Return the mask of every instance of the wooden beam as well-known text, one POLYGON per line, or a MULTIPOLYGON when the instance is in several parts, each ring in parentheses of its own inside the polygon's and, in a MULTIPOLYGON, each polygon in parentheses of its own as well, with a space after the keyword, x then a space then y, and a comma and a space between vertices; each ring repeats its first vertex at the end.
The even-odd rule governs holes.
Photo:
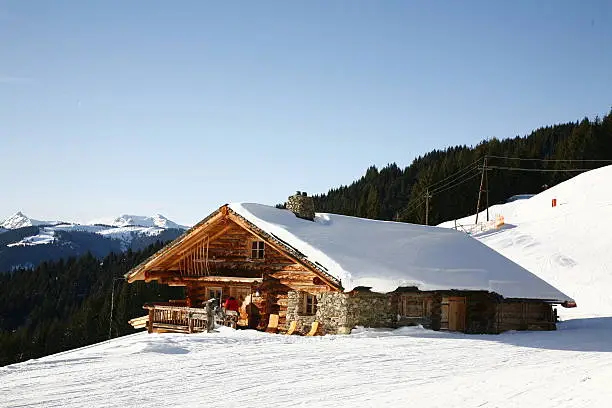
MULTIPOLYGON (((171 268, 177 265, 184 256, 196 245, 207 238, 205 235, 200 237, 201 239, 193 242, 189 245, 181 245, 181 251, 176 253, 172 256, 167 256, 159 265, 159 267, 166 268, 171 268)), ((210 243, 224 234, 233 227, 231 224, 228 224, 219 231, 215 233, 208 238, 210 243)))
POLYGON ((174 277, 160 278, 160 284, 167 284, 170 286, 183 286, 187 284, 196 282, 201 283, 228 283, 251 284, 257 284, 262 283, 262 278, 254 278, 234 277, 214 276, 192 277, 186 276, 188 277, 174 277))
POLYGON ((195 239, 197 241, 202 231, 221 220, 226 219, 226 212, 222 211, 218 211, 218 213, 213 216, 208 220, 199 225, 189 232, 189 234, 174 241, 174 242, 163 248, 155 254, 143 265, 139 268, 137 273, 128 276, 128 283, 132 283, 142 276, 144 271, 156 267, 165 259, 167 259, 179 250, 183 245, 187 245, 195 239))

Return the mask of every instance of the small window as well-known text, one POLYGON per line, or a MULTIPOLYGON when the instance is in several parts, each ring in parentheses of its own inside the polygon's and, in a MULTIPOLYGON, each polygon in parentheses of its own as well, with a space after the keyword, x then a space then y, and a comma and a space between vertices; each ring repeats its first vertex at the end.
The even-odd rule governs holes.
POLYGON ((251 259, 264 259, 265 251, 265 245, 264 241, 253 241, 251 244, 251 259))
POLYGON ((215 299, 213 307, 214 306, 220 306, 223 292, 222 293, 222 288, 218 287, 207 287, 207 295, 206 300, 208 300, 215 299))
POLYGON ((304 314, 307 315, 315 315, 317 310, 317 302, 316 295, 309 294, 305 294, 304 303, 304 314))

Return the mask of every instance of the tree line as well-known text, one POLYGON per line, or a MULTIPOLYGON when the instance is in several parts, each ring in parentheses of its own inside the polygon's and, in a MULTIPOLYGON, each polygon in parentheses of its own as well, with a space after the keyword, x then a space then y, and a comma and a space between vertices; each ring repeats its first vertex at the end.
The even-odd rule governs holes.
POLYGON ((129 251, 122 253, 112 253, 101 260, 89 253, 81 257, 42 263, 33 270, 25 269, 0 275, 0 287, 2 291, 0 298, 0 366, 27 360, 99 342, 109 338, 109 327, 112 338, 136 332, 128 323, 129 319, 147 314, 141 307, 148 302, 184 298, 183 288, 140 282, 128 284, 121 278, 127 272, 163 246, 162 242, 157 242, 141 251, 129 251), (110 322, 111 296, 113 285, 115 289, 113 318, 110 322))
POLYGON ((492 156, 486 162, 494 169, 487 170, 489 201, 491 205, 503 202, 513 195, 527 193, 538 193, 544 188, 560 183, 576 175, 573 169, 580 168, 593 169, 612 162, 592 162, 591 160, 612 160, 612 111, 603 118, 585 119, 581 121, 539 128, 527 136, 504 139, 491 138, 473 146, 456 146, 430 152, 413 160, 412 164, 402 169, 395 162, 380 169, 374 166, 369 167, 363 177, 349 185, 339 187, 314 197, 316 212, 327 212, 381 220, 391 220, 423 224, 425 220, 425 197, 430 186, 429 224, 434 225, 449 220, 460 218, 475 212, 481 179, 480 175, 484 156, 492 156), (526 168, 534 171, 518 171, 517 168, 526 168), (458 171, 460 178, 453 178, 458 171))

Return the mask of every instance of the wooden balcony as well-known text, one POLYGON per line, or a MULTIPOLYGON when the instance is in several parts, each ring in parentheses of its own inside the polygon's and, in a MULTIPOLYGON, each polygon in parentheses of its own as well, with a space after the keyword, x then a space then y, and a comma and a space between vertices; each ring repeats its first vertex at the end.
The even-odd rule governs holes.
POLYGON ((147 328, 149 333, 158 332, 194 333, 207 331, 212 329, 215 325, 208 325, 209 316, 212 316, 216 324, 236 327, 237 315, 235 312, 221 313, 216 314, 204 308, 197 308, 173 305, 168 303, 145 304, 143 308, 149 311, 148 315, 136 318, 128 321, 135 329, 147 328))

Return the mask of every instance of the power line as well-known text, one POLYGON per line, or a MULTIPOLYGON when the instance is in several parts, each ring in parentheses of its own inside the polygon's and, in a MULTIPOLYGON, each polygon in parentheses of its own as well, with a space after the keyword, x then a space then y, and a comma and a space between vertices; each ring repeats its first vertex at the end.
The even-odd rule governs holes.
MULTIPOLYGON (((480 175, 480 172, 476 172, 469 177, 465 179, 447 187, 448 188, 443 188, 441 187, 437 189, 433 190, 430 191, 430 195, 435 193, 437 194, 448 190, 464 183, 480 175)), ((491 168, 488 165, 487 168, 491 168)))
POLYGON ((400 212, 397 216, 400 218, 410 214, 420 207, 424 203, 426 203, 427 199, 427 195, 429 195, 431 199, 434 193, 438 194, 451 189, 475 178, 481 174, 477 172, 472 175, 452 185, 449 185, 444 188, 444 186, 432 191, 429 191, 428 194, 425 196, 419 200, 414 202, 400 212))
POLYGON ((504 170, 517 171, 540 172, 583 172, 593 170, 596 168, 580 169, 539 169, 527 168, 513 167, 493 166, 487 165, 487 169, 495 169, 504 170))
POLYGON ((530 161, 553 162, 593 162, 612 163, 612 159, 549 159, 529 158, 509 157, 505 156, 489 155, 485 157, 492 158, 523 161, 530 161))
POLYGON ((406 208, 399 213, 398 216, 400 218, 411 213, 421 205, 425 200, 425 198, 423 198, 418 201, 411 204, 406 208))
MULTIPOLYGON (((481 173, 477 172, 469 176, 469 172, 476 170, 480 167, 476 166, 461 169, 460 171, 455 173, 455 175, 461 172, 462 174, 454 179, 432 190, 426 189, 426 195, 419 200, 414 202, 404 209, 398 214, 398 217, 403 217, 413 212, 420 207, 423 203, 427 203, 428 199, 432 198, 433 194, 438 194, 460 185, 472 179, 481 173), (463 171, 467 168, 468 172, 463 171)), ((450 178, 448 176, 445 180, 450 178)), ((472 163, 473 164, 478 163, 476 162, 472 163)), ((426 213, 428 210, 426 207, 426 213)))
POLYGON ((434 187, 438 184, 442 183, 451 178, 459 173, 463 173, 464 171, 465 170, 474 167, 474 165, 478 164, 482 158, 483 157, 481 157, 476 160, 463 168, 450 175, 445 178, 434 183, 428 186, 429 188, 433 188, 434 187))
POLYGON ((475 170, 479 170, 480 167, 477 163, 476 165, 470 168, 465 171, 460 175, 445 183, 439 186, 436 186, 436 184, 430 185, 427 187, 433 191, 442 189, 457 182, 463 178, 464 177, 469 175, 469 173, 475 170))

